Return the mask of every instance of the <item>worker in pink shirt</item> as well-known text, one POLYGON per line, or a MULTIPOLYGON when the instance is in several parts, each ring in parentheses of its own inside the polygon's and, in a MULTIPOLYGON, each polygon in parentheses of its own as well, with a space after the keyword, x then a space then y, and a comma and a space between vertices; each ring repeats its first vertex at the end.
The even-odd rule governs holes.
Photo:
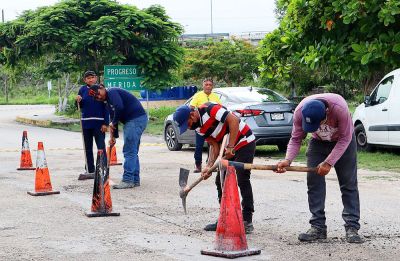
POLYGON ((343 97, 337 94, 328 93, 309 96, 302 100, 295 110, 294 115, 292 135, 288 145, 285 160, 280 161, 277 166, 277 173, 283 173, 286 171, 285 167, 289 166, 298 154, 302 141, 307 135, 307 133, 312 133, 307 152, 307 163, 308 167, 317 167, 316 173, 309 172, 307 175, 308 197, 309 208, 312 215, 310 220, 311 228, 305 233, 301 233, 298 238, 300 241, 311 242, 320 239, 327 239, 327 230, 325 212, 325 206, 326 188, 325 177, 334 166, 339 183, 342 196, 342 201, 344 208, 342 213, 342 217, 345 222, 346 238, 347 242, 352 243, 362 243, 363 241, 357 232, 360 228, 359 220, 360 218, 360 207, 357 177, 357 148, 351 116, 346 102, 343 97))

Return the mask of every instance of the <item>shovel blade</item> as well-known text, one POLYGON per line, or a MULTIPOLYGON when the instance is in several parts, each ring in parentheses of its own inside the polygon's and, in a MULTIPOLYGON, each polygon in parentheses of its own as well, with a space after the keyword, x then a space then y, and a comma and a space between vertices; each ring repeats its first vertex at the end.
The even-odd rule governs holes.
POLYGON ((180 168, 179 181, 179 186, 183 189, 185 187, 186 187, 188 179, 189 173, 190 171, 189 170, 184 168, 180 168))

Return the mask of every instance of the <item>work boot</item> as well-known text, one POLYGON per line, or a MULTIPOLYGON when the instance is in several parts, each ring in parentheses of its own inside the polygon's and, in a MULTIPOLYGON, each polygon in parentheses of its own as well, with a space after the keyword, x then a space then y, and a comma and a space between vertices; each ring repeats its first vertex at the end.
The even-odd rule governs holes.
POLYGON ((353 227, 347 227, 346 230, 346 241, 349 243, 363 243, 364 241, 360 236, 357 229, 353 227))
POLYGON ((199 164, 195 164, 195 168, 193 172, 196 173, 200 173, 202 169, 202 164, 201 163, 199 164))
POLYGON ((311 242, 320 239, 326 239, 327 237, 327 230, 313 226, 311 226, 311 228, 305 233, 300 233, 298 237, 299 241, 306 242, 311 242))
POLYGON ((121 181, 119 184, 115 185, 113 185, 113 188, 116 189, 126 189, 135 187, 135 183, 131 182, 127 182, 121 181))
POLYGON ((216 231, 218 222, 214 222, 216 223, 212 223, 205 226, 204 229, 206 231, 216 231))
POLYGON ((253 232, 254 228, 252 222, 250 222, 244 221, 244 225, 245 233, 247 234, 251 234, 253 232))

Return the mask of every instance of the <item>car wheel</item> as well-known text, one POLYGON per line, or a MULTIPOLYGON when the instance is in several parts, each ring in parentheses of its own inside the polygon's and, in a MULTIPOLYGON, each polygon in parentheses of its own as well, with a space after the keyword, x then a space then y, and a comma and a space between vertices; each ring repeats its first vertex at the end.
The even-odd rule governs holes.
POLYGON ((287 150, 287 148, 288 142, 283 142, 285 143, 281 143, 277 144, 277 145, 279 152, 286 152, 287 150))
POLYGON ((357 150, 360 151, 372 151, 373 149, 373 148, 367 141, 367 137, 364 126, 362 124, 358 124, 355 128, 355 132, 357 145, 357 150))
POLYGON ((169 150, 173 151, 177 151, 181 150, 182 146, 182 144, 178 142, 177 135, 176 131, 175 130, 172 125, 168 125, 165 131, 165 141, 167 146, 169 150))

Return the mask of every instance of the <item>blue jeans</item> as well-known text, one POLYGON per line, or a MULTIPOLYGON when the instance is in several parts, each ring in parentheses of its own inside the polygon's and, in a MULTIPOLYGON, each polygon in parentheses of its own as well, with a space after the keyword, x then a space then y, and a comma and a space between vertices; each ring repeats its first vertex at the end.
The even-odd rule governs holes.
POLYGON ((94 173, 95 171, 93 152, 93 138, 95 141, 97 146, 97 150, 103 150, 104 152, 105 146, 105 135, 102 131, 101 133, 100 126, 99 128, 91 129, 83 129, 83 135, 87 161, 86 171, 89 173, 94 173))
MULTIPOLYGON (((353 137, 348 147, 342 156, 337 162, 334 167, 336 171, 342 196, 343 210, 342 217, 345 222, 345 227, 353 227, 358 230, 360 227, 359 221, 360 217, 360 206, 357 177, 357 147, 354 134, 353 137)), ((317 175, 316 173, 307 173, 308 198, 309 208, 312 215, 310 222, 311 225, 319 228, 326 228, 325 206, 326 188, 325 177, 317 175)), ((336 144, 336 142, 328 142, 311 139, 309 145, 307 152, 307 165, 310 167, 315 167, 324 160, 329 155, 336 144)))
POLYGON ((122 181, 131 183, 140 184, 140 166, 138 154, 139 150, 140 142, 141 137, 147 125, 148 119, 146 114, 125 123, 123 128, 124 136, 124 144, 123 148, 124 160, 124 171, 122 181))
POLYGON ((202 162, 202 158, 203 148, 205 141, 205 140, 204 136, 200 135, 196 132, 196 146, 194 155, 195 163, 196 165, 200 165, 202 162))

